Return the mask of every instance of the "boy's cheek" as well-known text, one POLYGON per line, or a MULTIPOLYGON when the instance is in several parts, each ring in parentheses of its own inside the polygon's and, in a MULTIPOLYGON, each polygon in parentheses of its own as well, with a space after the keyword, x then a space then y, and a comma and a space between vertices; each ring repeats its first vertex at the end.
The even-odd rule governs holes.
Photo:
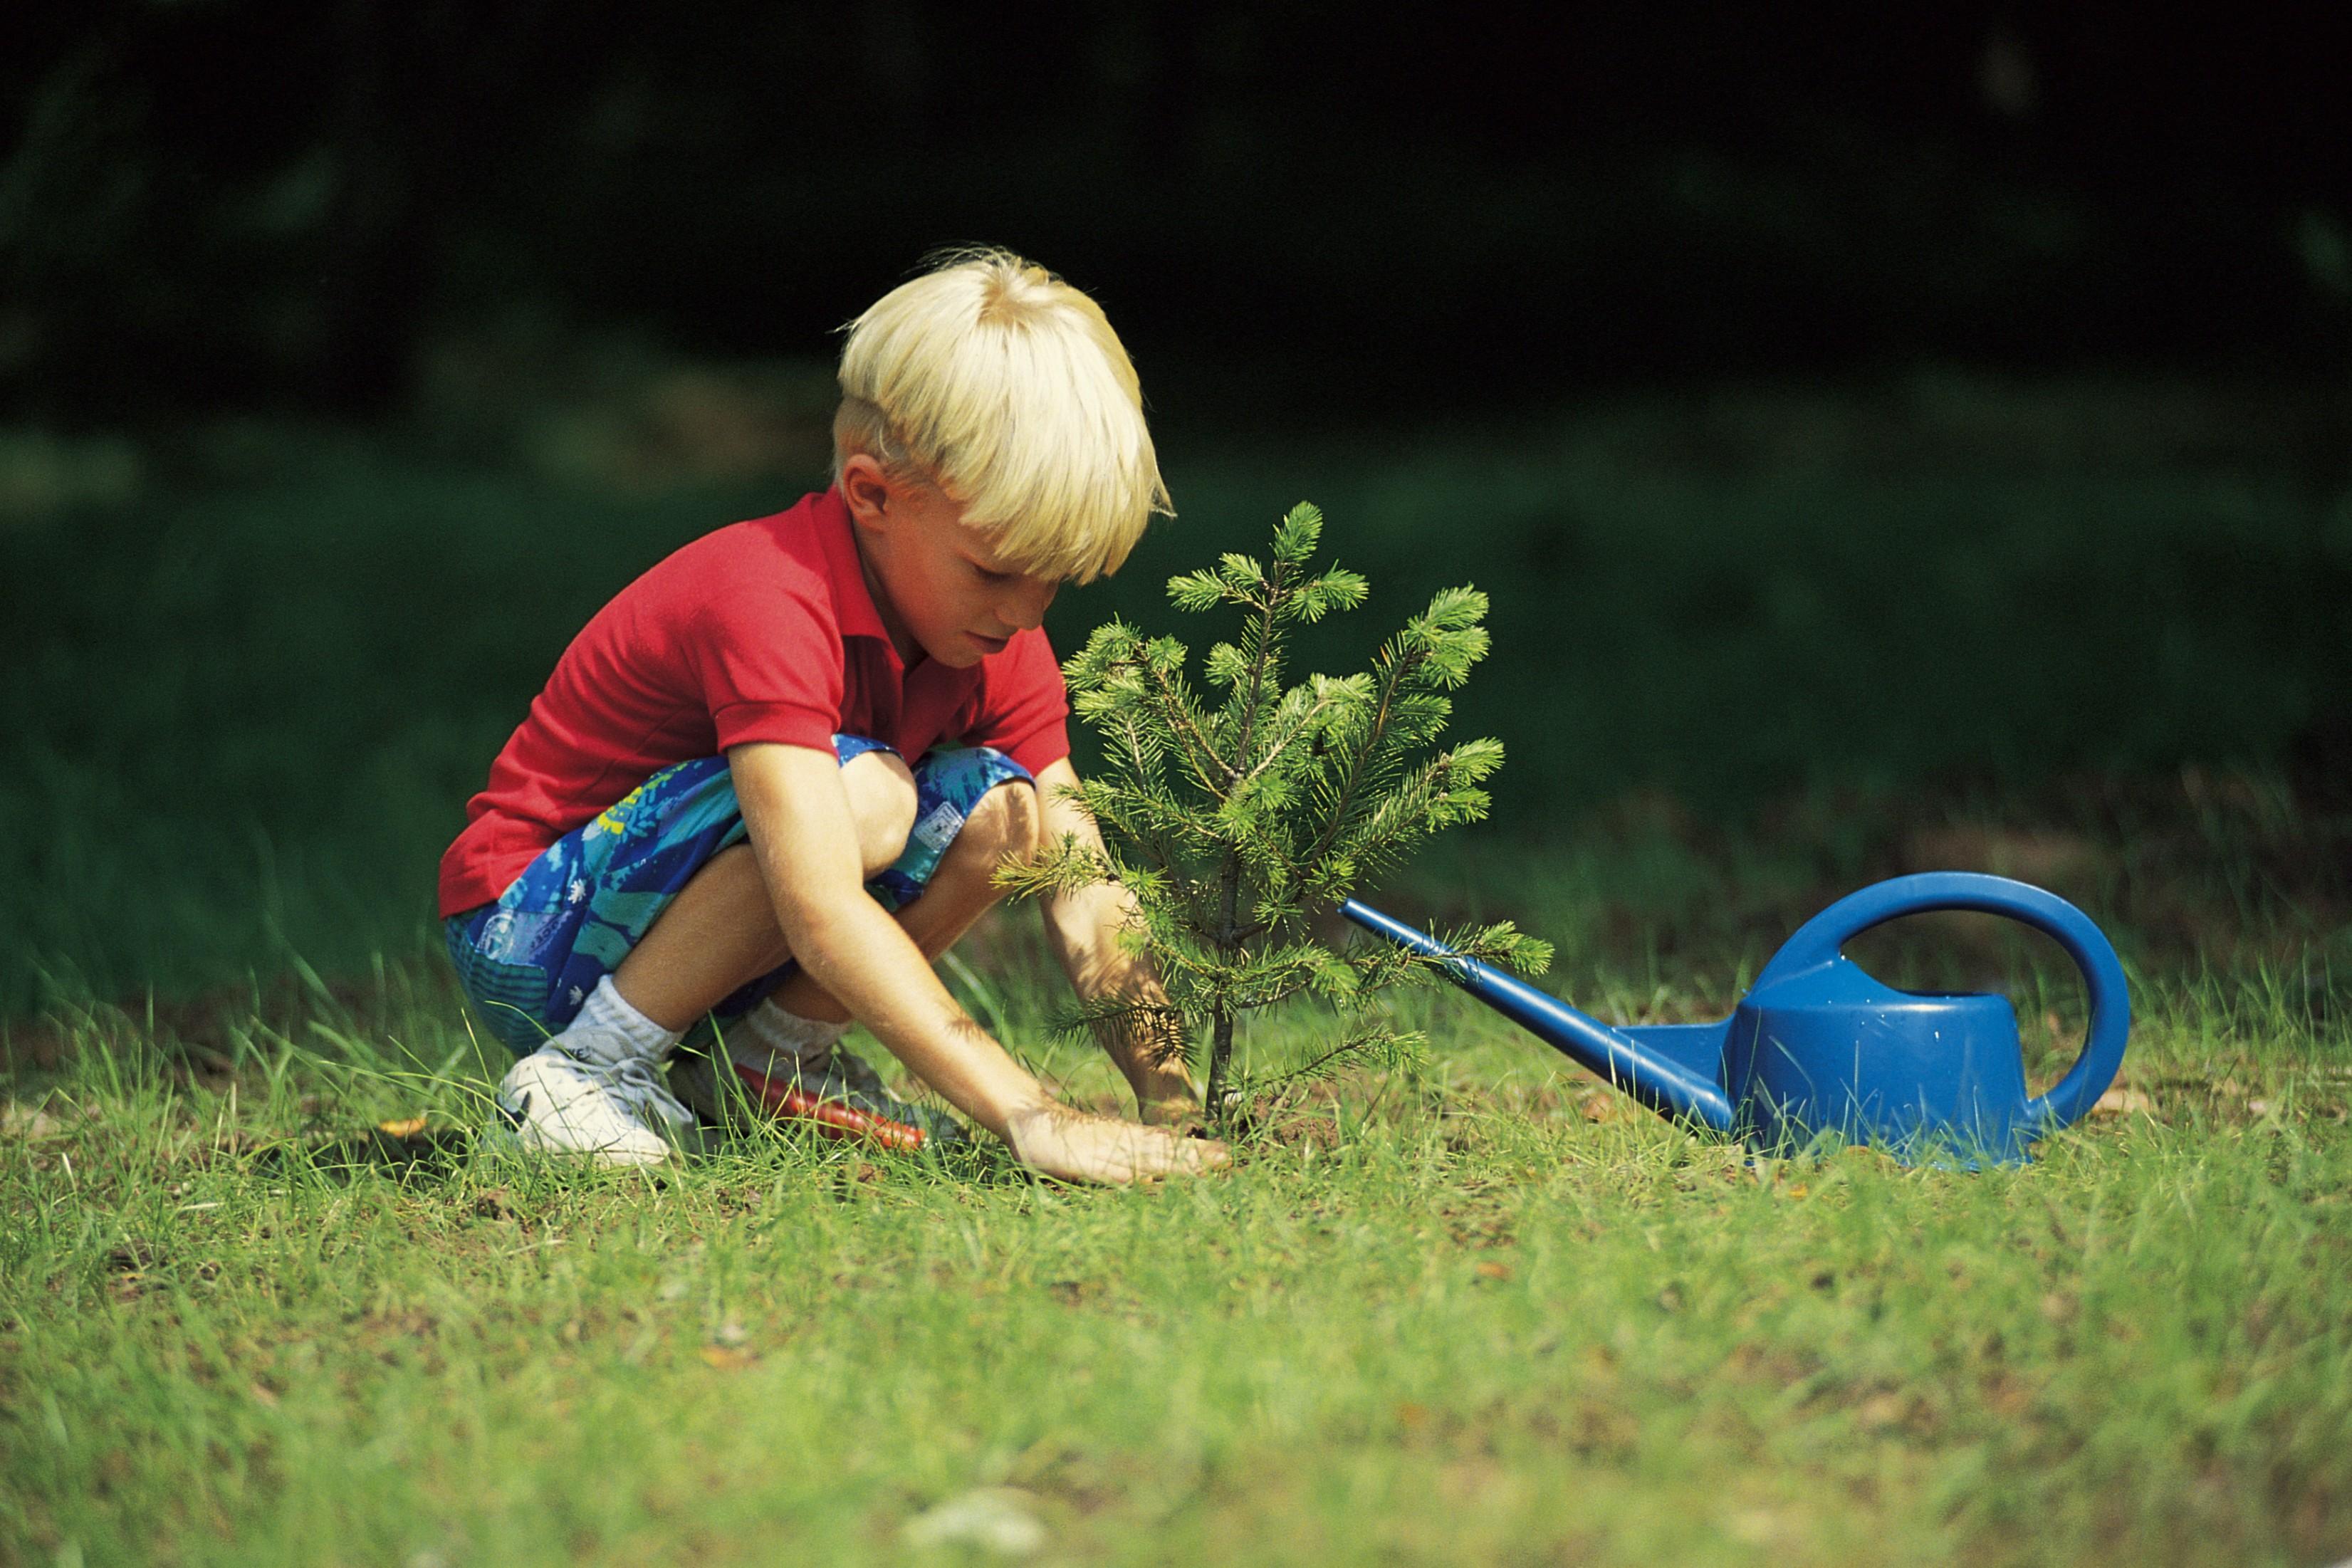
POLYGON ((894 595, 901 618, 931 656, 948 661, 953 659, 962 626, 955 605, 932 584, 919 582, 907 584, 903 592, 894 595))

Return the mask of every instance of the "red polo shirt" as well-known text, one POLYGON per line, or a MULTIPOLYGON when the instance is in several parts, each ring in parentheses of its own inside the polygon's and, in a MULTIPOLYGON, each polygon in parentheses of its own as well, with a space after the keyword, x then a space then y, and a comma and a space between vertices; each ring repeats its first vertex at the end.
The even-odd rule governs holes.
POLYGON ((782 513, 722 528, 677 551, 623 590, 575 637, 467 807, 468 823, 441 859, 438 904, 444 918, 496 900, 535 858, 664 767, 752 742, 775 742, 828 752, 836 732, 883 740, 911 762, 941 740, 999 748, 1034 773, 1067 755, 1067 700, 1058 664, 1042 629, 1024 630, 973 668, 957 670, 925 658, 908 669, 888 639, 864 578, 845 503, 831 489, 782 513))

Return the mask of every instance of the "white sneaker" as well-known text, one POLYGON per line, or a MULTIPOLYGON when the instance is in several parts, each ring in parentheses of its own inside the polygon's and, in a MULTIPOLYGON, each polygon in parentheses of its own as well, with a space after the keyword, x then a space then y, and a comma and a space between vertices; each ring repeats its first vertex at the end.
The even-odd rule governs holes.
POLYGON ((614 1063, 567 1050, 552 1042, 518 1061, 500 1082, 496 1107, 524 1150, 592 1155, 601 1164, 652 1165, 671 1158, 673 1148, 658 1129, 691 1127, 695 1117, 668 1092, 653 1065, 633 1058, 614 1063))

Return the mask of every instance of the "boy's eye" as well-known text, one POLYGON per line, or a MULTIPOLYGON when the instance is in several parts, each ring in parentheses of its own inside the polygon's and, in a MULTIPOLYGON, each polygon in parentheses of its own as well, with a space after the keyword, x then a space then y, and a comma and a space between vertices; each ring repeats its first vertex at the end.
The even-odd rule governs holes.
POLYGON ((1012 573, 990 569, 974 563, 973 569, 982 581, 992 585, 1011 583, 1015 575, 1012 573))

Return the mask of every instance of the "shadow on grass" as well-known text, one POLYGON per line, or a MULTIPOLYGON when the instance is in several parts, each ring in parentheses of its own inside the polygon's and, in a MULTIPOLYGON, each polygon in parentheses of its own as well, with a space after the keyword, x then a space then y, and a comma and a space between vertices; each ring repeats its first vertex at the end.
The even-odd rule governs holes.
POLYGON ((479 1141, 475 1130, 452 1127, 403 1132, 378 1126, 358 1133, 289 1140, 263 1146, 251 1155, 250 1171, 260 1177, 282 1177, 308 1173, 346 1183, 366 1175, 405 1183, 439 1183, 454 1177, 465 1167, 479 1141))

